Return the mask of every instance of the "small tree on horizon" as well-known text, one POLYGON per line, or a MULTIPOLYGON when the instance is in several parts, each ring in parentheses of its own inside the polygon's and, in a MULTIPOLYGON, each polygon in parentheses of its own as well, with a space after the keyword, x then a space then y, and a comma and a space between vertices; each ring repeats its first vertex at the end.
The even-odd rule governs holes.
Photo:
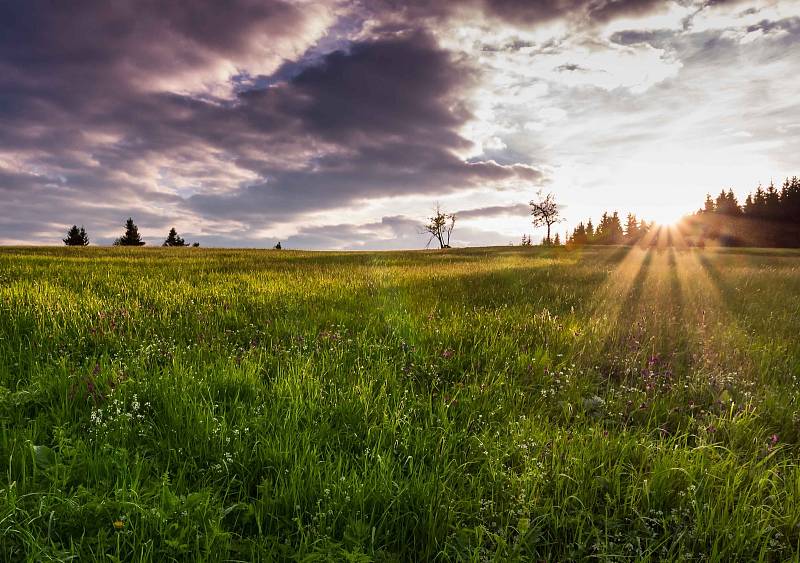
POLYGON ((180 237, 177 233, 176 228, 172 227, 169 232, 167 237, 162 246, 167 247, 181 247, 188 246, 184 239, 180 237))
POLYGON ((89 238, 83 226, 79 228, 74 224, 68 231, 66 238, 62 239, 66 246, 89 246, 89 238))
POLYGON ((142 240, 137 227, 130 216, 125 224, 125 234, 114 241, 114 246, 142 246, 146 243, 142 240))
POLYGON ((561 220, 558 204, 556 203, 552 193, 543 196, 541 189, 537 194, 539 199, 530 201, 532 220, 534 227, 546 226, 547 230, 546 238, 541 243, 547 245, 552 244, 551 235, 551 226, 561 220))
POLYGON ((434 209, 434 215, 428 219, 428 223, 424 227, 423 233, 428 233, 431 235, 426 247, 435 239, 439 242, 441 249, 450 248, 450 239, 456 219, 456 215, 447 213, 441 210, 440 206, 437 202, 434 209))

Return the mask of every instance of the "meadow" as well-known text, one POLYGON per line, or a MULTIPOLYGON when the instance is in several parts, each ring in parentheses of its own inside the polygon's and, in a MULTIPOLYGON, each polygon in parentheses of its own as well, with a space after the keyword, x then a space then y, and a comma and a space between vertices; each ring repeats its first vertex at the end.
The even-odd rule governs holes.
POLYGON ((409 252, 321 253, 284 251, 91 248, 0 248, 0 559, 7 561, 316 561, 582 561, 798 561, 800 541, 800 251, 597 247, 579 249, 519 247, 409 252))

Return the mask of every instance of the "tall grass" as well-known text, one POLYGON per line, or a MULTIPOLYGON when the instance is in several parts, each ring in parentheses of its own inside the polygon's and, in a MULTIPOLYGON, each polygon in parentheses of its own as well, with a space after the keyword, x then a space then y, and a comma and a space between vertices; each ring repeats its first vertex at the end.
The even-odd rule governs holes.
POLYGON ((395 253, 323 253, 173 249, 4 249, 0 253, 0 555, 5 560, 155 561, 388 560, 484 561, 489 560, 797 560, 800 547, 800 450, 800 253, 596 248, 581 250, 508 248, 395 253))

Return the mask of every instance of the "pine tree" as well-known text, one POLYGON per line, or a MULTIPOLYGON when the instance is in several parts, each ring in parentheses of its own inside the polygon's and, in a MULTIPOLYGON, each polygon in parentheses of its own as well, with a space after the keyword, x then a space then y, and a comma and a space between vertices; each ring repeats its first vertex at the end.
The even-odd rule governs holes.
POLYGON ((65 245, 70 246, 89 246, 89 238, 83 226, 79 228, 74 224, 69 230, 65 239, 62 239, 65 245))
POLYGON ((743 212, 745 215, 749 215, 753 213, 754 203, 753 198, 751 194, 748 194, 745 200, 745 202, 743 208, 743 212))
POLYGON ((706 198, 702 212, 707 213, 715 213, 716 209, 714 201, 710 195, 711 194, 707 194, 706 198))
POLYGON ((138 228, 129 216, 125 226, 125 234, 121 237, 115 240, 114 245, 117 246, 142 246, 146 243, 142 240, 138 230, 138 228))
POLYGON ((727 200, 726 195, 723 189, 716 198, 714 203, 715 211, 720 214, 727 214, 727 200))
POLYGON ((609 243, 614 244, 620 244, 623 240, 624 237, 623 228, 617 211, 614 211, 609 221, 609 243))
POLYGON ((765 195, 766 206, 765 207, 765 216, 769 218, 777 218, 781 213, 781 208, 779 198, 779 194, 775 187, 773 182, 770 182, 765 195))
POLYGON ((559 233, 556 233, 554 238, 553 241, 553 246, 561 246, 561 241, 559 233))
POLYGON ((188 246, 185 242, 183 238, 178 235, 176 230, 173 226, 169 232, 167 237, 162 246, 169 247, 179 247, 188 246))
POLYGON ((573 244, 580 245, 585 245, 588 241, 586 228, 583 222, 580 222, 576 228, 574 229, 573 234, 570 240, 573 244))
POLYGON ((611 243, 612 230, 611 225, 612 219, 607 212, 604 212, 601 217, 600 222, 595 231, 594 241, 598 244, 607 244, 611 243))
POLYGON ((636 217, 633 213, 628 213, 626 220, 625 231, 625 238, 627 243, 632 244, 638 240, 640 235, 639 230, 639 225, 636 217))
MULTIPOLYGON (((737 215, 741 215, 742 211, 737 199, 731 188, 729 189, 726 195, 727 206, 728 208, 728 213, 735 216, 737 215)), ((777 202, 777 192, 775 192, 774 186, 770 186, 775 194, 775 199, 777 202)))
POLYGON ((766 216, 766 209, 767 205, 766 198, 766 194, 760 183, 753 195, 752 201, 753 201, 751 212, 752 217, 756 217, 757 218, 766 216))

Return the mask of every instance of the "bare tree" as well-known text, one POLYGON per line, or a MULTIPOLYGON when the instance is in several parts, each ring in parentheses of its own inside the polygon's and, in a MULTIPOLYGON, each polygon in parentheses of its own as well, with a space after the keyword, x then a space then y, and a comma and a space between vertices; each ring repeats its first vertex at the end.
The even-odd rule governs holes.
POLYGON ((547 234, 545 240, 545 244, 551 244, 551 226, 561 220, 559 216, 559 207, 554 198, 553 194, 549 193, 544 196, 541 190, 537 192, 538 200, 532 200, 528 203, 531 207, 531 213, 533 217, 533 226, 536 227, 546 226, 547 230, 547 234))
POLYGON ((439 242, 441 249, 450 248, 450 239, 456 219, 456 215, 447 213, 441 210, 440 205, 437 203, 434 209, 434 215, 428 218, 428 222, 424 227, 423 233, 430 233, 430 238, 426 247, 435 239, 439 242))

